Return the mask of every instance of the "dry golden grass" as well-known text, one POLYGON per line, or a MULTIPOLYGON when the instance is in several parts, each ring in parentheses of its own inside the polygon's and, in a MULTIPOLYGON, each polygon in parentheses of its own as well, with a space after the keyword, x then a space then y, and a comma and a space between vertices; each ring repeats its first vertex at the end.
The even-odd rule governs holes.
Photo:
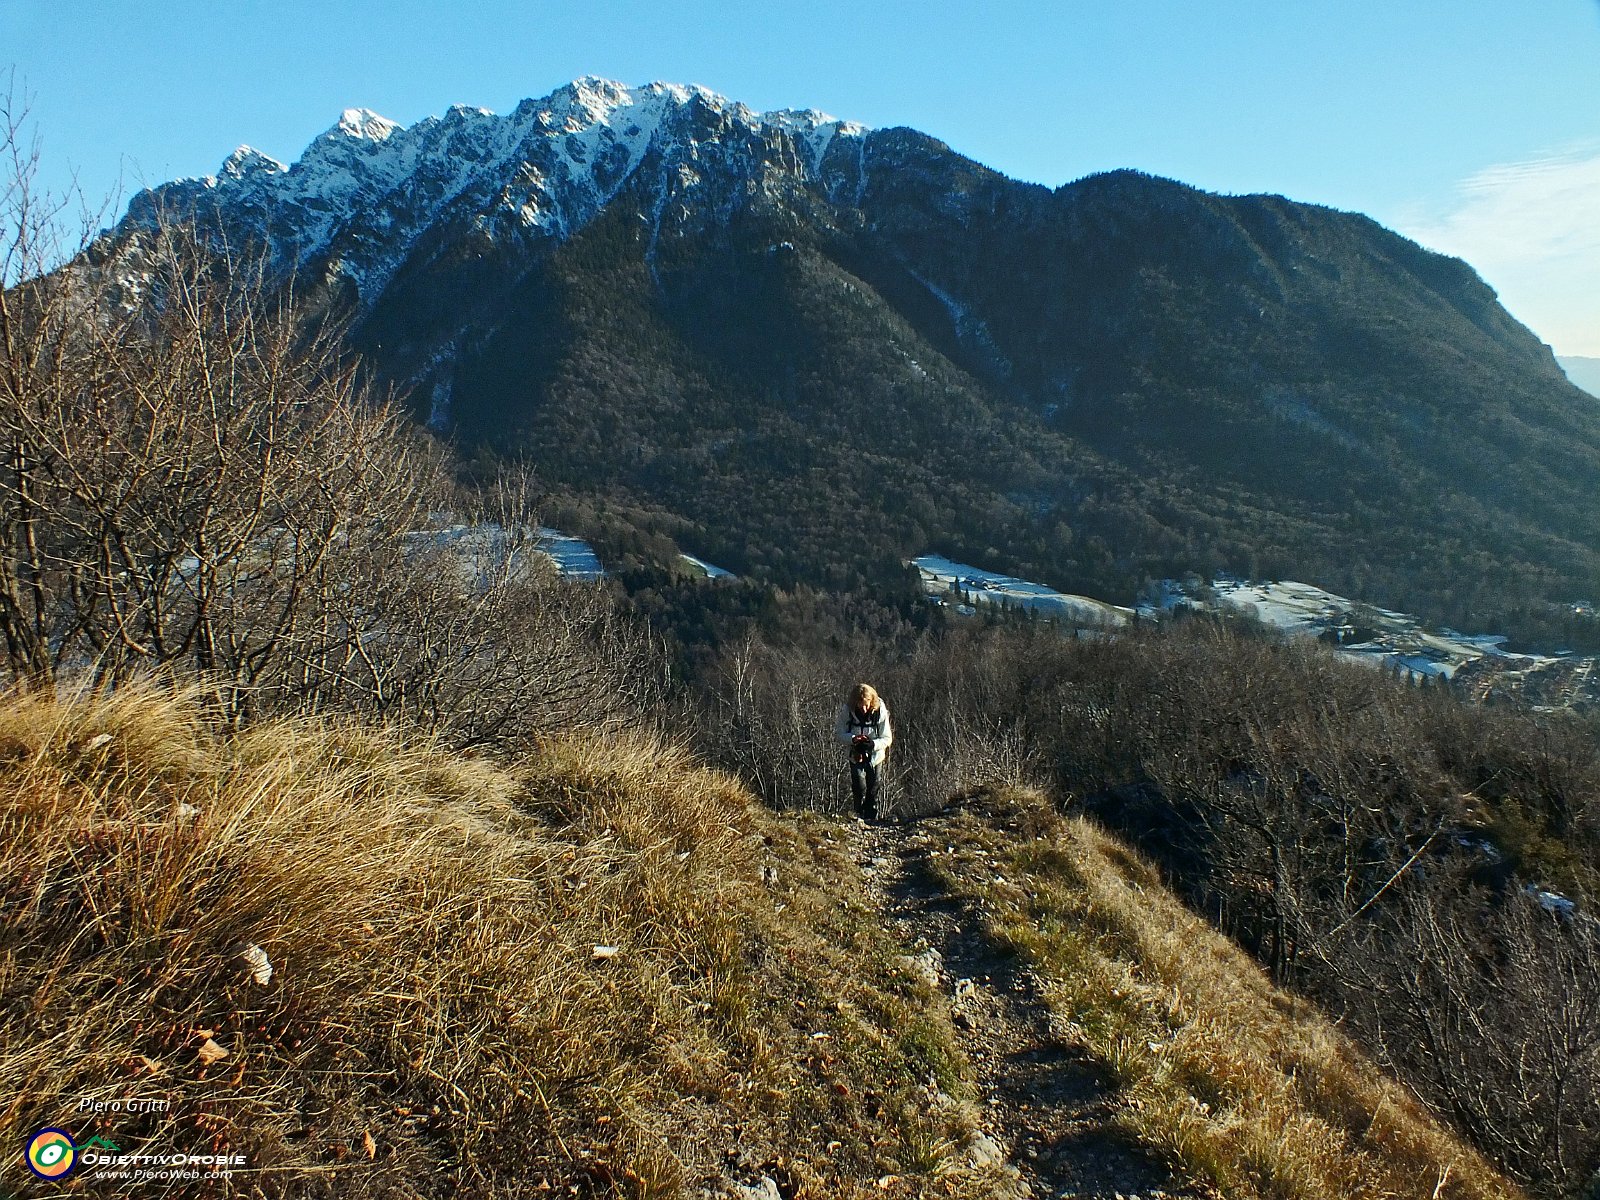
POLYGON ((958 1048, 947 1001, 933 990, 886 929, 882 915, 867 893, 848 840, 831 818, 805 812, 788 818, 763 818, 764 841, 780 876, 773 886, 779 902, 766 939, 800 1051, 777 1064, 773 1085, 796 1095, 811 1093, 813 1098, 793 1109, 778 1146, 803 1144, 808 1126, 818 1122, 853 1135, 833 1134, 823 1156, 791 1165, 800 1195, 818 1198, 861 1196, 937 1196, 986 1200, 1001 1193, 1004 1180, 996 1168, 971 1169, 963 1149, 976 1129, 970 1066, 958 1048))
MULTIPOLYGON (((829 849, 825 828, 764 816, 734 783, 647 739, 550 743, 509 767, 451 757, 404 734, 328 721, 273 722, 226 741, 207 729, 191 699, 148 688, 62 700, 14 695, 0 702, 0 1070, 6 1086, 0 1141, 14 1145, 43 1125, 108 1136, 125 1151, 247 1154, 250 1165, 227 1182, 190 1185, 193 1194, 308 1196, 684 1196, 715 1180, 766 1171, 811 1199, 872 1195, 984 1196, 987 1184, 953 1152, 967 1132, 960 1110, 928 1104, 930 1075, 959 1093, 961 1065, 940 1014, 863 907, 852 862, 829 849), (90 1116, 78 1111, 79 1099, 170 1101, 164 1113, 90 1116), (264 948, 275 972, 263 987, 236 957, 247 943, 264 948)), ((10 1156, 0 1182, 21 1185, 24 1167, 10 1156)))
POLYGON ((989 799, 991 810, 1011 832, 971 814, 958 819, 954 841, 960 847, 939 868, 948 887, 982 901, 991 934, 1027 958, 1047 983, 1047 1001, 1083 1044, 1109 1068, 1119 1087, 1120 1119, 1131 1134, 1230 1197, 1278 1200, 1486 1200, 1522 1194, 1380 1072, 1311 1006, 1274 988, 1256 963, 1191 913, 1163 886, 1156 871, 1088 820, 1060 817, 1037 795, 1012 790, 989 799))
MULTIPOLYGON (((60 700, 16 695, 0 701, 0 1111, 0 1142, 55 1124, 138 1152, 244 1153, 250 1164, 229 1181, 189 1185, 189 1194, 293 1196, 684 1196, 765 1173, 805 1200, 911 1195, 975 1200, 998 1194, 999 1177, 969 1167, 962 1147, 972 1132, 970 1078, 942 1001, 906 962, 865 890, 848 843, 829 818, 767 815, 734 782, 649 739, 549 742, 513 765, 454 757, 402 733, 332 721, 278 721, 226 740, 207 728, 191 698, 148 688, 60 700), (167 1100, 162 1113, 82 1114, 81 1100, 167 1100), (262 986, 237 956, 250 943, 267 952, 274 975, 262 986)), ((1516 1194, 1310 1012, 1270 987, 1255 966, 1183 910, 1139 861, 1087 823, 1058 818, 1037 797, 1011 796, 1005 822, 961 816, 947 883, 984 899, 992 932, 1031 958, 1051 983, 1050 1002, 1115 1074, 1126 1126, 1232 1196, 1473 1199, 1516 1194), (1011 882, 962 871, 963 853, 979 847, 1011 882)), ((0 1187, 23 1187, 22 1163, 10 1158, 0 1187)))

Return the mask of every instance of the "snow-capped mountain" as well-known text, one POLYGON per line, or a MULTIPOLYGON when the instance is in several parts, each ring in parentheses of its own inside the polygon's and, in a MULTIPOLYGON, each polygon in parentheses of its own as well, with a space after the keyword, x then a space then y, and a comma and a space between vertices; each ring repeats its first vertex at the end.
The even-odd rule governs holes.
POLYGON ((329 283, 347 279, 367 307, 430 231, 446 227, 513 244, 566 238, 584 228, 648 162, 655 201, 653 235, 673 204, 690 208, 707 172, 726 172, 732 162, 745 189, 775 189, 830 179, 839 188, 858 170, 864 127, 811 110, 759 113, 701 87, 659 83, 634 88, 588 76, 504 115, 462 105, 406 128, 365 109, 349 109, 289 167, 243 145, 210 177, 177 181, 135 197, 127 220, 135 227, 194 212, 215 212, 230 230, 265 239, 283 267, 324 270, 329 283))
POLYGON ((1549 349, 1511 317, 1468 264, 1426 250, 1363 217, 1271 196, 1220 196, 1129 170, 1096 175, 1053 189, 1009 179, 909 128, 869 129, 812 111, 758 112, 702 88, 660 83, 631 87, 587 77, 503 115, 462 107, 406 127, 353 108, 288 166, 242 147, 210 178, 178 181, 141 194, 91 257, 135 301, 140 291, 139 250, 165 220, 222 230, 230 246, 264 245, 307 308, 348 316, 351 343, 422 419, 463 445, 511 452, 568 494, 613 497, 695 527, 696 550, 740 573, 831 580, 940 545, 964 560, 1072 590, 1128 599, 1143 579, 1222 570, 1299 577, 1417 611, 1506 624, 1467 605, 1481 592, 1506 605, 1593 595, 1600 584, 1600 413, 1565 380, 1549 349))

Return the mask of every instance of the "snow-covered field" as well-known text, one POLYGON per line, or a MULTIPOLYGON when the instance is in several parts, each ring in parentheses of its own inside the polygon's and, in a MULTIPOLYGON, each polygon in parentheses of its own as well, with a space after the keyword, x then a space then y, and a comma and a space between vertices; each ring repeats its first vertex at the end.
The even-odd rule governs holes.
POLYGON ((552 560, 563 577, 578 580, 594 580, 606 577, 606 572, 592 548, 586 541, 540 525, 538 532, 537 549, 552 560))
POLYGON ((1004 605, 1037 611, 1040 615, 1080 624, 1107 626, 1123 626, 1131 620, 1133 611, 1087 597, 1062 593, 1040 584, 984 570, 930 553, 911 560, 921 574, 924 589, 932 599, 953 601, 958 605, 1004 605))
POLYGON ((1506 659, 1525 669, 1542 667, 1560 660, 1539 655, 1508 655, 1502 648, 1506 639, 1499 635, 1468 635, 1445 629, 1430 631, 1413 615, 1373 607, 1298 581, 1249 581, 1222 576, 1205 588, 1188 589, 1173 580, 1164 581, 1159 600, 1141 608, 1141 614, 1154 615, 1180 606, 1216 611, 1224 606, 1289 634, 1320 638, 1335 643, 1339 654, 1354 661, 1388 669, 1398 668, 1416 677, 1452 678, 1460 668, 1485 658, 1506 659))
POLYGON ((605 572, 591 546, 582 540, 543 526, 538 527, 531 545, 523 534, 515 536, 496 523, 459 524, 414 531, 406 535, 407 544, 419 548, 447 549, 458 559, 464 579, 485 586, 491 578, 507 571, 514 576, 526 576, 533 555, 549 560, 564 578, 581 581, 605 578, 605 572))
POLYGON ((708 578, 712 579, 725 578, 734 578, 733 573, 690 555, 680 553, 679 558, 692 567, 701 572, 708 578))
MULTIPOLYGON (((465 578, 485 581, 493 573, 509 568, 515 573, 523 571, 520 556, 530 555, 549 560, 564 579, 581 583, 607 578, 607 573, 590 543, 547 526, 537 526, 530 544, 525 535, 513 537, 497 523, 480 524, 456 524, 412 532, 406 537, 413 546, 450 549, 459 560, 465 578)), ((681 554, 681 561, 708 579, 734 578, 733 574, 725 569, 690 555, 681 554)))

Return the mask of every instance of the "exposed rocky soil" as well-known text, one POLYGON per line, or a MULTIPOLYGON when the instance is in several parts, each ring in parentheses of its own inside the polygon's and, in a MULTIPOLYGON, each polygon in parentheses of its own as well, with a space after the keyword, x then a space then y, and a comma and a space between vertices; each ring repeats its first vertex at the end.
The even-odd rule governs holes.
POLYGON ((977 907, 942 887, 933 861, 944 855, 944 870, 982 870, 981 864, 958 866, 953 846, 944 840, 949 819, 935 816, 912 823, 854 824, 849 835, 870 891, 910 956, 950 1000, 962 1048, 975 1069, 982 1132, 968 1153, 998 1162, 1014 1182, 1010 1194, 1015 1198, 1106 1200, 1205 1200, 1212 1191, 1174 1176, 1170 1167, 1132 1141, 1116 1122, 1116 1085, 1050 1014, 1033 971, 987 935, 977 907))

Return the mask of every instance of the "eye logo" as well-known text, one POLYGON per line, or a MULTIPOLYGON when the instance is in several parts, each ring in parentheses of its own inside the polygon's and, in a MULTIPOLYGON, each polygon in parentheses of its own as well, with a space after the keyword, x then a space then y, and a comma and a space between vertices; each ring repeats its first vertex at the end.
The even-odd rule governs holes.
POLYGON ((28 1165, 35 1175, 48 1180, 62 1180, 72 1172, 77 1160, 76 1149, 70 1135, 64 1130, 57 1128, 48 1128, 37 1131, 27 1144, 26 1157, 28 1165))

